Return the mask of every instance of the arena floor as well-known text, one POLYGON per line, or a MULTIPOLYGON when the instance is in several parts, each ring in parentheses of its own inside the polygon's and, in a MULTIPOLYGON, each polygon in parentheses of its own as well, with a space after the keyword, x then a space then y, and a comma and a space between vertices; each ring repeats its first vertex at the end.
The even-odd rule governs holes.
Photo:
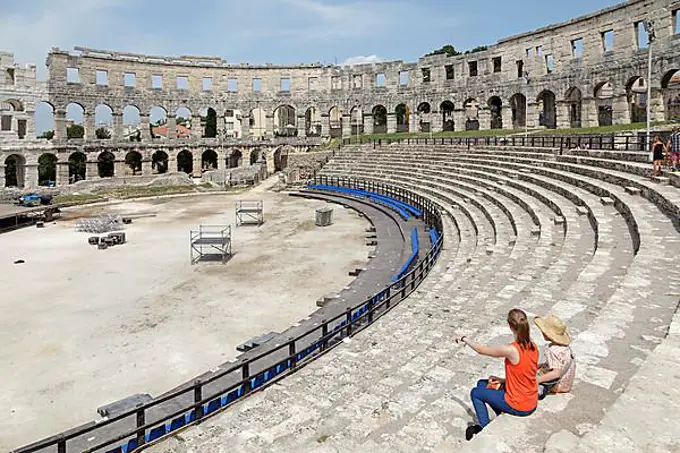
POLYGON ((283 330, 314 311, 316 298, 343 287, 351 280, 347 271, 366 261, 367 253, 364 243, 366 221, 351 211, 335 208, 333 227, 318 230, 314 225, 314 210, 324 202, 298 199, 267 191, 266 185, 244 194, 176 198, 130 202, 71 210, 57 223, 47 225, 45 229, 27 228, 0 235, 0 345, 0 387, 0 451, 11 449, 97 418, 97 407, 140 392, 156 395, 237 356, 236 345, 265 332, 283 330), (264 199, 266 223, 261 227, 243 227, 234 230, 233 259, 225 265, 208 262, 191 267, 189 257, 189 230, 200 224, 235 223, 234 203, 238 199, 264 199), (87 244, 88 233, 74 233, 75 218, 105 212, 158 214, 127 226, 128 244, 103 251, 87 244), (25 264, 12 264, 22 258, 25 264))

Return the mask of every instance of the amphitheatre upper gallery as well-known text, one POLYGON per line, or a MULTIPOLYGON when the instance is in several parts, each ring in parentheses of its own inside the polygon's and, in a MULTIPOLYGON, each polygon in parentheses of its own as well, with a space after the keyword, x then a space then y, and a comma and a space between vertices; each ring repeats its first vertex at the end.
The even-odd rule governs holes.
MULTIPOLYGON (((456 56, 434 55, 421 58, 417 63, 389 62, 345 67, 311 64, 290 66, 231 64, 214 57, 160 57, 77 48, 73 53, 53 48, 48 57, 50 101, 57 117, 64 114, 68 103, 78 103, 84 110, 86 137, 93 138, 95 108, 102 103, 111 109, 115 122, 121 122, 124 108, 137 108, 142 123, 148 122, 152 108, 161 108, 170 124, 181 107, 195 117, 213 108, 218 118, 235 117, 242 136, 282 135, 345 136, 355 133, 503 128, 538 127, 581 127, 634 122, 642 120, 647 68, 646 35, 642 21, 654 19, 656 31, 652 84, 652 120, 664 120, 674 114, 676 90, 670 82, 680 66, 679 2, 670 0, 639 0, 621 4, 583 17, 502 40, 485 50, 456 56)), ((66 132, 56 130, 57 139, 66 132)), ((219 121, 220 129, 228 122, 219 121)))

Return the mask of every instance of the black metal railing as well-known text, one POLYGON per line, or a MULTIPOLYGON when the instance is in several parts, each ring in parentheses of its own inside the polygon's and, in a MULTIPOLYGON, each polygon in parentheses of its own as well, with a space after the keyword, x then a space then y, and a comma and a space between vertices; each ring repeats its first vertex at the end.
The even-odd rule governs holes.
MULTIPOLYGON (((400 137, 376 139, 359 137, 343 138, 342 146, 353 144, 369 144, 375 147, 393 144, 420 145, 445 145, 458 146, 470 148, 478 146, 500 146, 542 148, 550 148, 562 150, 575 148, 601 150, 634 151, 648 151, 646 132, 642 132, 634 134, 609 134, 587 135, 517 135, 482 137, 428 137, 418 138, 400 137)), ((663 140, 667 139, 667 133, 654 133, 653 136, 660 135, 663 140)))
POLYGON ((209 373, 175 390, 134 408, 100 421, 89 423, 18 449, 13 453, 55 452, 122 452, 122 445, 137 448, 176 429, 198 421, 207 415, 232 404, 257 389, 265 387, 333 348, 343 339, 367 327, 414 291, 425 278, 436 262, 443 245, 442 219, 436 204, 424 197, 401 188, 366 180, 320 176, 316 176, 313 183, 366 190, 397 199, 422 210, 424 223, 440 232, 437 241, 427 253, 405 276, 393 283, 387 282, 384 289, 366 300, 329 319, 324 319, 321 324, 260 353, 249 356, 219 372, 209 373))

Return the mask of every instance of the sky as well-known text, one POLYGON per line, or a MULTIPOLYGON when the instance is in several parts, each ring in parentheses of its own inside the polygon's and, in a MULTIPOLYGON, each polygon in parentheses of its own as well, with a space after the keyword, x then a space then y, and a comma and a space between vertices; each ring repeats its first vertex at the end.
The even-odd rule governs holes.
MULTIPOLYGON (((479 45, 493 44, 499 39, 563 21, 613 5, 618 0, 590 0, 546 1, 539 3, 535 0, 495 0, 462 2, 453 0, 165 0, 158 2, 135 0, 1 0, 0 29, 2 33, 0 50, 13 51, 18 64, 36 63, 41 80, 45 75, 45 57, 52 46, 70 50, 75 46, 169 56, 189 55, 222 57, 229 62, 292 64, 306 63, 345 64, 385 60, 417 61, 419 57, 449 43, 462 52, 479 45)), ((47 129, 43 114, 38 110, 38 131, 47 129)))

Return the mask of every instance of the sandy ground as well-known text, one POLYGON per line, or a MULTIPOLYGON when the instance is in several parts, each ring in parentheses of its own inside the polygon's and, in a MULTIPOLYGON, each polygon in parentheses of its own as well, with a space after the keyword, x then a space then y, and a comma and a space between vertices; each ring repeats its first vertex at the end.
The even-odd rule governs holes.
POLYGON ((0 235, 0 451, 5 451, 97 418, 96 408, 136 393, 158 394, 237 356, 236 345, 268 331, 281 331, 316 310, 315 299, 333 290, 339 290, 351 280, 347 271, 366 261, 367 251, 364 245, 365 221, 353 213, 335 206, 333 227, 321 229, 314 226, 314 210, 325 203, 298 199, 266 191, 266 186, 241 195, 226 195, 127 202, 110 206, 82 208, 67 214, 65 219, 44 229, 28 228, 0 235), (264 199, 267 222, 261 227, 242 227, 234 230, 233 259, 226 264, 202 263, 191 267, 189 257, 189 230, 200 224, 235 224, 234 202, 238 199, 264 199), (156 217, 136 220, 127 229, 129 243, 103 251, 86 244, 89 234, 73 232, 74 218, 103 211, 125 213, 157 213, 156 217), (24 259, 26 264, 12 264, 17 259, 24 259))

